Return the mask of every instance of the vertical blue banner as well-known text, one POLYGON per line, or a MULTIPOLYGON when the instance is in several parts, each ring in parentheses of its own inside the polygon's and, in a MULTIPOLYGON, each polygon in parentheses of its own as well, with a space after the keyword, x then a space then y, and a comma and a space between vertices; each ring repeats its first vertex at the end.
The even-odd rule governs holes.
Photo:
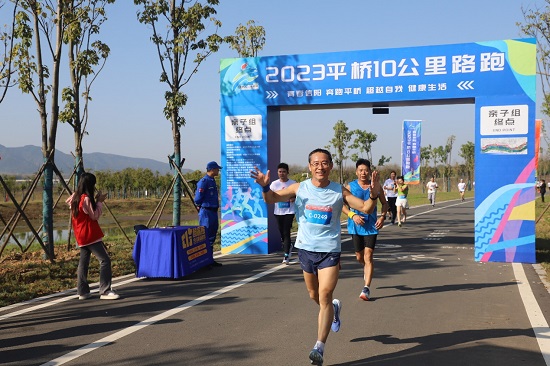
POLYGON ((420 184, 420 159, 421 137, 421 121, 404 121, 403 126, 402 153, 402 175, 404 176, 404 180, 409 184, 420 184))

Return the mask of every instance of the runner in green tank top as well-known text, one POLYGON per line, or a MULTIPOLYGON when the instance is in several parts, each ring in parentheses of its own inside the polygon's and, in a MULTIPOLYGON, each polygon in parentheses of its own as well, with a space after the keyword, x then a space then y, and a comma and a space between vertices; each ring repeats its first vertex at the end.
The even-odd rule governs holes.
POLYGON ((397 211, 398 225, 400 227, 406 222, 406 218, 407 214, 406 211, 409 207, 407 198, 408 194, 408 185, 404 181, 404 177, 400 175, 397 179, 397 185, 396 189, 398 194, 396 202, 397 211))

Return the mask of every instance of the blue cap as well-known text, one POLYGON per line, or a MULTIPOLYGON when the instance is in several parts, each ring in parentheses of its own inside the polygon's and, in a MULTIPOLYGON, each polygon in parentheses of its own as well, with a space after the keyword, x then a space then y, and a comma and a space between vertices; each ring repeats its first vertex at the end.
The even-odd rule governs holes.
POLYGON ((206 170, 209 171, 213 169, 221 169, 223 168, 216 163, 218 162, 212 161, 208 163, 206 167, 206 170))

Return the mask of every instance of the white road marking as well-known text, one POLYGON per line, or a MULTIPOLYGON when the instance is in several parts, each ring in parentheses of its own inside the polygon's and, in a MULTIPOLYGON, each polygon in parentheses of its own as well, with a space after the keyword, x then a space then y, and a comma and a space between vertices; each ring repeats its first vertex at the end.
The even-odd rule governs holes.
POLYGON ((121 330, 80 348, 41 365, 42 366, 55 366, 64 364, 80 357, 101 347, 114 342, 122 338, 157 322, 170 317, 201 303, 226 293, 251 282, 284 268, 288 268, 286 264, 282 264, 228 286, 187 302, 179 306, 147 319, 127 328, 121 330))
POLYGON ((513 270, 517 281, 519 290, 524 306, 537 340, 540 349, 547 366, 550 366, 550 330, 547 322, 538 304, 528 281, 521 263, 512 263, 513 270))
MULTIPOLYGON (((78 295, 71 294, 71 295, 57 299, 34 306, 29 307, 21 310, 9 313, 0 316, 0 321, 40 309, 48 307, 71 300, 78 298, 78 295)), ((59 293, 46 296, 35 299, 27 302, 21 303, 15 305, 23 305, 35 302, 44 300, 52 297, 56 297, 62 295, 66 295, 70 293, 74 293, 74 289, 59 293)), ((113 288, 126 284, 140 280, 142 278, 135 278, 135 277, 128 280, 118 282, 112 285, 113 288)), ((90 291, 92 293, 96 293, 100 290, 95 289, 90 291)), ((10 305, 1 309, 0 310, 6 310, 10 308, 10 305)), ((130 276, 134 276, 133 274, 130 276)))

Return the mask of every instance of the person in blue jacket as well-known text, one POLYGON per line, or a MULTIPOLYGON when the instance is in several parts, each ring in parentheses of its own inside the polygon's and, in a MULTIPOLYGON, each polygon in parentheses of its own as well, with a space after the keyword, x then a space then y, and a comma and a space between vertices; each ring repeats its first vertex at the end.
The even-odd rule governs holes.
MULTIPOLYGON (((375 247, 377 238, 378 230, 383 227, 385 217, 388 211, 383 209, 390 206, 386 204, 385 196, 383 194, 378 197, 382 205, 382 215, 378 218, 376 206, 371 214, 366 214, 344 205, 342 212, 348 216, 348 233, 351 234, 357 261, 363 266, 363 272, 364 286, 359 296, 363 301, 369 301, 370 295, 370 287, 373 275, 373 254, 375 247)), ((370 197, 371 183, 371 166, 370 161, 363 159, 359 159, 356 163, 356 174, 358 179, 349 183, 346 188, 356 197, 366 200, 370 197)))
MULTIPOLYGON (((219 203, 218 187, 214 178, 219 175, 219 170, 223 168, 214 161, 212 161, 207 164, 206 170, 207 172, 205 176, 199 180, 195 194, 195 202, 198 207, 200 207, 198 216, 199 218, 199 225, 205 227, 209 243, 213 246, 217 235, 219 223, 218 215, 219 203)), ((221 263, 214 261, 212 265, 215 266, 221 266, 221 263)))

